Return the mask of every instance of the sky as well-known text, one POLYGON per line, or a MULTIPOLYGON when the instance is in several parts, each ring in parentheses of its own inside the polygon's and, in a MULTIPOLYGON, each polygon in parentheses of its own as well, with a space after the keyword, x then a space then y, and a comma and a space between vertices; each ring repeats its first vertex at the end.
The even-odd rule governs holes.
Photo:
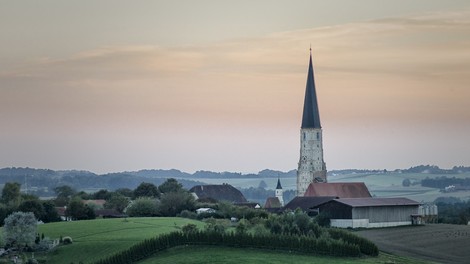
POLYGON ((177 169, 188 172, 203 170, 249 173, 267 169, 286 171, 296 169, 299 158, 301 116, 307 75, 310 44, 312 48, 316 85, 324 138, 324 157, 328 170, 353 168, 374 169, 392 169, 431 164, 446 168, 458 165, 470 166, 470 2, 437 0, 393 1, 360 0, 356 1, 93 1, 0 1, 0 167, 24 167, 87 170, 100 173, 146 169, 177 169))

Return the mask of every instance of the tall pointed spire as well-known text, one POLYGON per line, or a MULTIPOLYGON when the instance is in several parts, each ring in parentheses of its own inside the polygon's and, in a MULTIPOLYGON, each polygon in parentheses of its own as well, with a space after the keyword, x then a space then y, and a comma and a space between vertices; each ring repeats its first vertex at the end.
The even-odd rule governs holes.
POLYGON ((280 179, 278 176, 278 179, 276 189, 282 189, 281 182, 280 184, 280 179))
POLYGON ((302 122, 301 128, 321 128, 319 111, 317 99, 314 79, 314 75, 312 59, 312 51, 310 46, 310 57, 308 73, 306 88, 303 113, 302 122))

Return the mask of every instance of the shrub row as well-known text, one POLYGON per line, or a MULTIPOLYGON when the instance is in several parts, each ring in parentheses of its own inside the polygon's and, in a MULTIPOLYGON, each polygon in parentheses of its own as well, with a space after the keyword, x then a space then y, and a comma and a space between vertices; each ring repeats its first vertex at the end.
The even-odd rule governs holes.
POLYGON ((132 263, 150 256, 156 253, 173 247, 185 245, 210 245, 234 247, 253 248, 292 251, 306 253, 327 255, 334 256, 359 256, 361 253, 359 245, 349 242, 344 239, 333 239, 325 237, 317 238, 310 236, 272 235, 255 235, 244 233, 222 233, 203 231, 197 231, 189 233, 174 232, 143 241, 135 245, 128 249, 96 262, 96 264, 123 264, 132 263))
POLYGON ((328 228, 328 232, 333 239, 339 239, 345 242, 357 245, 359 246, 361 253, 368 255, 374 256, 378 256, 379 251, 376 245, 372 242, 364 238, 358 236, 350 232, 343 230, 332 228, 328 228))

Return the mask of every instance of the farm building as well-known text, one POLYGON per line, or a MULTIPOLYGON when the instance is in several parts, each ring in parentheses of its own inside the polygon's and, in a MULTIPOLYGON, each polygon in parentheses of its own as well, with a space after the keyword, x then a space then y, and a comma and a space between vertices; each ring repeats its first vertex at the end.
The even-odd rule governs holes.
POLYGON ((234 203, 246 203, 247 201, 246 199, 240 191, 234 187, 228 184, 223 184, 221 185, 199 185, 192 187, 189 191, 195 195, 196 199, 205 199, 210 198, 219 201, 226 201, 234 203))
POLYGON ((371 197, 369 190, 363 182, 338 182, 336 183, 311 183, 308 187, 304 195, 308 197, 322 197, 326 196, 330 197, 349 198, 367 198, 371 197))
POLYGON ((339 197, 330 197, 326 196, 322 197, 308 197, 298 196, 293 199, 287 204, 285 205, 284 210, 290 210, 294 211, 298 208, 307 213, 308 215, 313 216, 318 214, 318 205, 323 204, 330 201, 335 199, 339 197))
POLYGON ((408 225, 412 225, 412 215, 417 215, 420 203, 406 198, 342 198, 329 201, 318 206, 319 212, 329 215, 331 220, 331 226, 345 228, 359 228, 388 227, 393 226, 408 225))

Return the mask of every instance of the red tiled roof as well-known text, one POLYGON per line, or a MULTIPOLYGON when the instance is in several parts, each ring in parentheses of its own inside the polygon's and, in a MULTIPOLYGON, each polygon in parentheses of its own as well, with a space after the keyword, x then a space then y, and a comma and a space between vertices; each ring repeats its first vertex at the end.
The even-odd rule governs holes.
POLYGON ((264 206, 264 208, 280 208, 281 206, 281 204, 278 198, 279 197, 268 197, 264 206))
POLYGON ((352 183, 346 182, 348 183, 311 183, 305 192, 304 196, 314 197, 325 196, 332 196, 342 198, 363 198, 372 197, 366 186, 363 182, 350 182, 352 183))

